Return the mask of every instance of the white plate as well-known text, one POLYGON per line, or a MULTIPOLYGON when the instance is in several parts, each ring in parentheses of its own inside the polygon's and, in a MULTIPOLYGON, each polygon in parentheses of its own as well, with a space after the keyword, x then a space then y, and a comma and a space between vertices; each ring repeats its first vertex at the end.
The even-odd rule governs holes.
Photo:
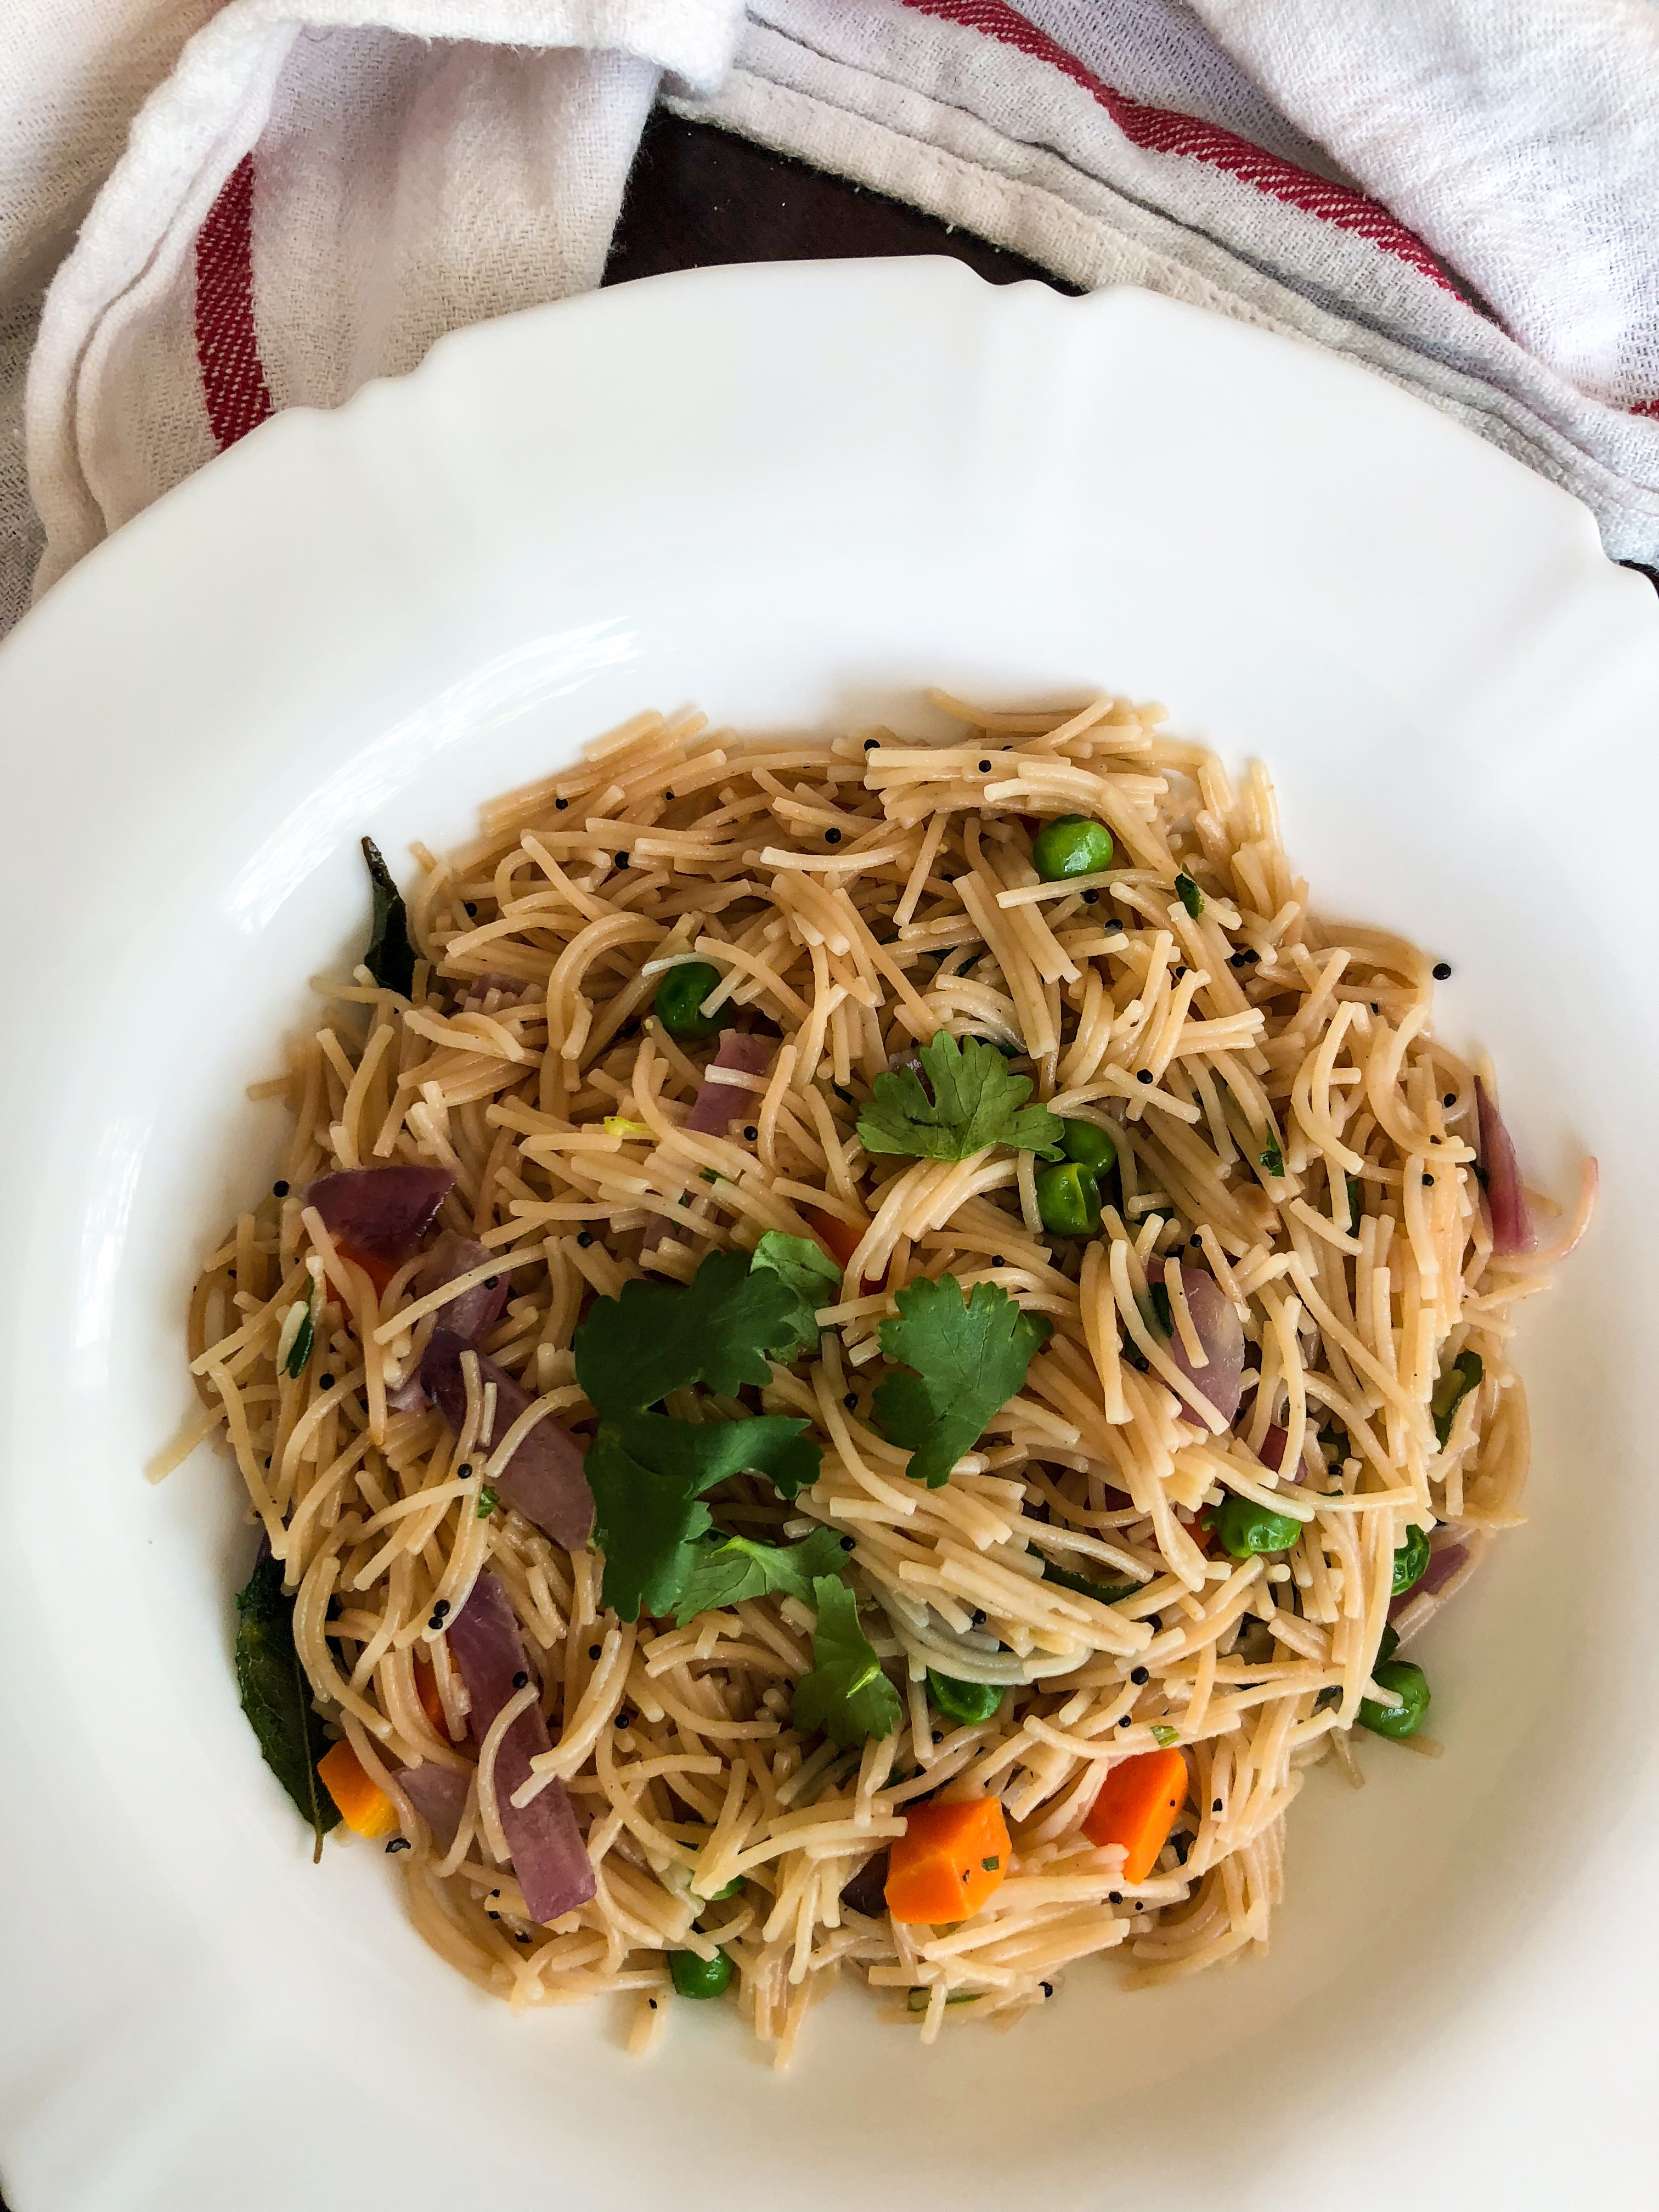
POLYGON ((1603 562, 1588 514, 1442 417, 1335 359, 1131 291, 1070 301, 1030 284, 997 292, 945 262, 704 271, 630 287, 448 338, 411 379, 371 387, 336 415, 283 414, 136 522, 64 582, 0 653, 14 976, 6 1022, 1 1654, 6 1815, 0 1824, 0 2144, 16 2212, 330 2212, 373 2203, 818 2212, 921 2193, 961 2206, 1399 2206, 1580 2202, 1645 2155, 1656 1968, 1656 1498, 1650 1425, 1659 1008, 1650 951, 1659 626, 1649 587, 1603 562), (1111 686, 1169 701, 1178 726, 1270 763, 1317 903, 1398 925, 1456 963, 1442 1024, 1492 1048, 1532 1177, 1565 1191, 1581 1146, 1601 1156, 1603 1208, 1592 1237, 1524 1336, 1537 1436, 1532 1522, 1426 1639, 1443 1760, 1372 1746, 1362 1795, 1319 1771, 1291 1816, 1289 1893, 1267 1958, 1152 1995, 1125 1996, 1110 1966, 1073 1970, 1061 2002, 1011 2036, 961 2031, 927 2051, 845 1992, 813 2017, 793 2071, 775 2078, 726 2008, 680 2013, 657 2060, 629 2063, 604 2007, 517 2020, 453 1978, 410 1933, 380 1852, 330 1847, 320 1870, 239 1714, 228 1662, 230 1592, 250 1553, 232 1471, 207 1450, 155 1492, 140 1468, 182 1413, 180 1308, 198 1256, 273 1170, 276 1114, 239 1103, 285 1025, 311 1018, 304 981, 363 933, 361 830, 392 852, 465 832, 476 805, 643 705, 695 702, 734 722, 830 726, 880 709, 922 723, 928 683, 1008 697, 1111 686))

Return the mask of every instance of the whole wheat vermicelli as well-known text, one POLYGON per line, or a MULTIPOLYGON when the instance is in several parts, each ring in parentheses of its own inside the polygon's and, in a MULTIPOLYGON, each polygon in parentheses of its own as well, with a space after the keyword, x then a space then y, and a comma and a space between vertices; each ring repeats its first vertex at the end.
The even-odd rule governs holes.
POLYGON ((294 1117, 280 1182, 208 1260, 191 1307, 191 1354, 209 1425, 225 1429, 295 1604, 293 1632, 319 1709, 397 1808, 415 1924, 464 1973, 519 2005, 636 1991, 638 2046, 655 2039, 673 2002, 667 1954, 726 1951, 755 2031, 787 2057, 808 2007, 847 1969, 930 2040, 945 2020, 1016 2019, 1094 1954, 1121 1947, 1136 1981, 1183 1976, 1264 1942, 1284 1879, 1286 1816, 1309 1768, 1334 1752, 1358 1780, 1351 1729, 1373 1682, 1397 1550, 1416 1524, 1456 1570, 1395 1619, 1407 1639, 1518 1516, 1528 1455, 1525 1398, 1507 1358, 1513 1303, 1541 1287, 1536 1266, 1497 1254, 1478 1176, 1475 1073, 1431 1034, 1431 957, 1393 935, 1317 919, 1280 845, 1273 790, 1259 767, 1236 789, 1208 750, 1160 734, 1162 712, 1103 698, 1075 710, 1000 714, 938 699, 966 732, 944 746, 865 732, 825 742, 742 736, 647 714, 594 744, 579 765, 486 806, 478 838, 442 860, 417 848, 412 1000, 356 971, 274 1085, 294 1117), (322 1174, 395 1161, 453 1170, 440 1225, 482 1241, 511 1292, 483 1348, 579 1441, 593 1428, 570 1347, 583 1307, 641 1273, 686 1283, 709 1249, 812 1233, 814 1213, 862 1228, 816 1352, 775 1367, 765 1410, 805 1416, 823 1455, 820 1479, 789 1503, 762 1476, 738 1475, 710 1495, 719 1525, 778 1542, 824 1523, 845 1534, 863 1625, 900 1696, 898 1730, 850 1750, 792 1724, 792 1685, 812 1663, 813 1612, 793 1596, 751 1598, 689 1621, 607 1614, 595 1551, 568 1552, 486 1493, 476 1375, 459 1437, 434 1407, 392 1407, 435 1324, 409 1261, 383 1287, 338 1260, 305 1188, 322 1174), (997 1146, 961 1163, 866 1154, 855 1127, 876 1076, 940 1030, 1010 1048, 1039 1102, 1111 1133, 1119 1165, 1096 1237, 1042 1231, 1030 1154, 997 1146), (453 1621, 486 1569, 511 1599, 539 1705, 598 1878, 593 1900, 550 1927, 527 1921, 435 1601, 453 1621), (1016 1395, 939 1489, 915 1483, 870 1410, 896 1292, 945 1273, 1000 1285, 1053 1327, 1016 1395), (848 1880, 939 1794, 1000 1797, 1014 1843, 1006 1879, 974 1917, 930 1928, 842 1906, 848 1880), (676 1044, 650 1011, 668 965, 696 957, 720 970, 725 1018, 780 1040, 726 1135, 683 1127, 712 1049, 676 1044), (1164 1286, 1174 1342, 1193 1329, 1174 1256, 1210 1273, 1245 1325, 1244 1402, 1231 1427, 1206 1426, 1165 1383, 1146 1301, 1164 1286), (1081 1826, 1110 1766, 1161 1743, 1181 1747, 1191 1787, 1174 1834, 1139 1885, 1081 1826), (1117 851, 1098 876, 1041 884, 1030 856, 1037 817, 1083 813, 1108 825, 1117 851), (1290 1514, 1301 1533, 1279 1557, 1220 1552, 1203 1524, 1230 1492, 1290 1514), (425 1762, 454 1769, 466 1803, 453 1844, 434 1838, 393 1777, 425 1762), (956 1726, 929 1706, 923 1668, 1006 1687, 991 1719, 956 1726), (1468 1353, 1480 1376, 1437 1434, 1436 1385, 1468 1353), (317 1284, 317 1353, 289 1375, 296 1304, 317 1284), (1135 1589, 1107 1604, 1043 1575, 1044 1565, 1135 1589), (433 1666, 438 1704, 422 1708, 416 1655, 433 1666))

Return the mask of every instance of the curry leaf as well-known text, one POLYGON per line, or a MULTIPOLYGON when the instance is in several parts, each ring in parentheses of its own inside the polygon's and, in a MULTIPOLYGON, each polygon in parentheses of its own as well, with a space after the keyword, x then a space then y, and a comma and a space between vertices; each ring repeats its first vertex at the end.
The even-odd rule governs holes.
POLYGON ((406 907, 374 840, 366 836, 360 841, 372 883, 373 908, 371 936, 363 959, 377 983, 409 998, 412 994, 416 954, 410 937, 406 907))
POLYGON ((246 1586, 236 1595, 237 1623, 234 1657, 240 1700, 267 1764, 314 1833, 319 1857, 323 1837, 341 1818, 317 1772, 317 1763, 329 1747, 295 1642, 292 1626, 293 1601, 283 1591, 282 1566, 269 1556, 257 1565, 246 1586))

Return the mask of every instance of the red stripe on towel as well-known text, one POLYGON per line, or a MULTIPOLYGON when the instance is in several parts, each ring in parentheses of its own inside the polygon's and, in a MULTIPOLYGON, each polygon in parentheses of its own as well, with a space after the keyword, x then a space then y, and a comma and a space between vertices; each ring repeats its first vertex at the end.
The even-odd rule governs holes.
POLYGON ((1099 101, 1132 143, 1152 152, 1190 157, 1217 167, 1279 200, 1363 237, 1449 291, 1455 289, 1425 245, 1378 203, 1349 188, 1320 179, 1218 126, 1133 99, 1104 84, 1066 51, 1002 0, 904 0, 915 10, 981 33, 1063 71, 1099 101))
POLYGON ((222 451, 272 415, 273 406, 260 358, 254 317, 252 247, 254 167, 251 153, 233 169, 200 230, 196 241, 195 337, 204 399, 213 436, 222 451))

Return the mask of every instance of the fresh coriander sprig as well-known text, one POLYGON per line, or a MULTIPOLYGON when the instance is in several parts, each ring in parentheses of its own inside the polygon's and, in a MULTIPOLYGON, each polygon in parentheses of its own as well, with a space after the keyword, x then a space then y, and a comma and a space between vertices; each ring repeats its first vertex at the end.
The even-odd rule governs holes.
POLYGON ((702 1548, 678 1602, 677 1624, 683 1626, 697 1614, 772 1594, 792 1595, 807 1606, 814 1605, 814 1580, 838 1576, 847 1559, 841 1536, 830 1528, 819 1528, 798 1544, 780 1547, 735 1534, 721 1537, 702 1548))
POLYGON ((701 1497, 718 1483, 740 1472, 763 1473, 787 1498, 816 1480, 822 1456, 802 1419, 789 1415, 684 1421, 650 1410, 669 1394, 702 1383, 724 1395, 770 1381, 771 1355, 786 1352, 798 1343, 801 1297, 772 1268, 752 1268, 743 1253, 720 1251, 708 1255, 689 1286, 630 1280, 617 1297, 598 1300, 574 1338, 576 1377, 600 1418, 585 1465, 596 1509, 595 1540, 605 1553, 604 1602, 623 1620, 672 1613, 697 1569, 712 1518, 701 1497))
POLYGON ((821 1334, 816 1317, 818 1309, 836 1304, 841 1291, 842 1271, 814 1240, 769 1231, 759 1238, 750 1263, 753 1270, 767 1270, 775 1274, 793 1295, 795 1302, 791 1316, 792 1341, 781 1356, 817 1346, 821 1334))
POLYGON ((911 1449, 907 1474, 934 1488, 945 1483, 957 1460, 975 1445, 990 1419, 1023 1387, 1030 1361, 1053 1333, 1048 1319, 1024 1313, 1006 1291, 988 1283, 977 1284, 966 1301, 954 1275, 921 1280, 896 1295, 899 1318, 883 1321, 878 1332, 886 1356, 911 1371, 888 1376, 877 1389, 872 1401, 877 1421, 890 1441, 911 1449))
POLYGON ((859 1626, 857 1601, 852 1590, 841 1580, 820 1576, 812 1585, 817 1616, 813 1638, 814 1667, 795 1682, 793 1717, 798 1729, 820 1729, 844 1749, 896 1732, 902 1715, 898 1694, 883 1672, 878 1655, 859 1626))
POLYGON ((1035 1152, 1046 1159, 1060 1158, 1063 1124, 1044 1107, 1024 1105, 1031 1088, 1030 1079, 1011 1073, 1005 1056, 994 1046, 972 1036, 958 1041, 940 1030, 918 1054, 928 1084, 912 1068, 884 1072, 876 1077, 871 1102, 860 1116, 857 1133, 867 1152, 958 1161, 996 1144, 1035 1152))

